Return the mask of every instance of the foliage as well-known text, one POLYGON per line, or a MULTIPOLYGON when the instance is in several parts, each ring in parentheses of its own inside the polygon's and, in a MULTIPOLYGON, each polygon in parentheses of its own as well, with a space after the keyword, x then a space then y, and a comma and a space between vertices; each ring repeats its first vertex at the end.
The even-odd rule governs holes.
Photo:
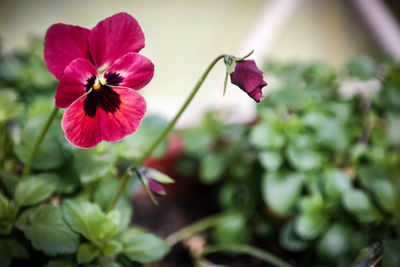
MULTIPOLYGON (((400 230, 399 224, 400 212, 397 204, 400 200, 400 66, 389 59, 378 61, 364 56, 352 60, 341 73, 322 63, 315 63, 307 65, 270 63, 264 67, 270 90, 267 96, 258 106, 258 115, 255 121, 247 124, 229 124, 220 119, 217 113, 208 113, 198 127, 182 130, 185 152, 180 164, 183 176, 196 175, 202 183, 217 191, 217 200, 222 211, 230 214, 212 229, 210 237, 217 246, 228 248, 249 248, 246 244, 254 242, 268 250, 278 251, 289 262, 296 262, 296 266, 370 266, 378 261, 384 267, 399 266, 400 230)), ((121 182, 120 175, 132 161, 139 157, 150 143, 152 134, 161 131, 166 124, 162 118, 147 116, 136 134, 116 144, 104 143, 89 151, 77 149, 66 141, 60 129, 61 114, 50 128, 35 158, 32 175, 22 177, 21 173, 40 129, 51 110, 56 83, 43 65, 41 41, 32 40, 30 50, 0 57, 0 266, 27 264, 45 266, 75 266, 79 264, 90 266, 130 266, 134 264, 145 264, 162 259, 170 250, 170 246, 157 236, 130 224, 133 211, 129 196, 135 188, 134 184, 129 185, 112 212, 106 210, 121 182)), ((152 178, 160 182, 169 182, 168 178, 153 171, 152 178)), ((166 141, 155 150, 155 156, 163 156, 166 146, 166 141)))
MULTIPOLYGON (((51 126, 40 147, 33 163, 33 175, 22 177, 21 172, 40 130, 51 111, 54 102, 53 98, 57 82, 48 72, 43 64, 41 40, 32 39, 29 50, 9 55, 0 55, 0 243, 0 266, 27 264, 34 266, 73 266, 89 263, 93 266, 130 266, 135 263, 146 263, 162 259, 170 250, 165 241, 146 231, 130 225, 133 209, 129 199, 133 186, 128 187, 112 212, 105 212, 120 183, 119 177, 127 164, 133 161, 150 141, 148 137, 150 132, 162 130, 166 123, 162 118, 148 116, 135 136, 131 136, 116 144, 103 143, 91 150, 80 150, 68 143, 63 136, 60 126, 61 114, 51 126)), ((157 157, 164 154, 166 144, 165 141, 156 152, 157 157)))
POLYGON ((384 242, 380 250, 367 259, 367 267, 383 254, 382 266, 398 266, 398 254, 400 211, 397 204, 400 200, 400 66, 389 59, 379 61, 363 56, 353 60, 339 73, 323 63, 315 63, 307 65, 269 63, 264 68, 270 91, 258 107, 258 119, 246 125, 232 125, 218 119, 218 112, 209 113, 198 127, 182 131, 185 144, 185 166, 192 166, 191 171, 206 185, 218 185, 218 199, 221 209, 234 212, 235 216, 229 221, 222 222, 214 228, 213 238, 216 243, 244 243, 256 240, 266 247, 277 241, 297 266, 351 266, 360 251, 376 242, 384 242))

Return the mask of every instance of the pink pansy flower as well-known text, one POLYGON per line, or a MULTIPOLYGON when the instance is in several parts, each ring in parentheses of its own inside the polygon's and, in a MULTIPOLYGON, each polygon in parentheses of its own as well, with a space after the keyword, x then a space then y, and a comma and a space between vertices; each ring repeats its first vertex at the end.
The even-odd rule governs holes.
POLYGON ((263 80, 263 76, 262 72, 256 65, 254 60, 244 60, 236 62, 236 66, 234 71, 231 75, 231 82, 239 87, 249 95, 253 99, 258 103, 263 96, 262 93, 262 88, 268 84, 263 80))
POLYGON ((146 103, 143 97, 136 92, 151 81, 154 71, 154 66, 150 60, 137 53, 145 46, 143 33, 137 21, 130 15, 126 13, 119 13, 99 22, 92 30, 77 26, 62 24, 54 24, 47 31, 44 46, 44 58, 47 68, 59 81, 55 97, 55 105, 60 108, 66 108, 62 121, 62 127, 65 132, 65 137, 73 144, 81 148, 90 148, 95 146, 103 140, 111 142, 115 142, 136 131, 140 124, 146 110, 146 103))

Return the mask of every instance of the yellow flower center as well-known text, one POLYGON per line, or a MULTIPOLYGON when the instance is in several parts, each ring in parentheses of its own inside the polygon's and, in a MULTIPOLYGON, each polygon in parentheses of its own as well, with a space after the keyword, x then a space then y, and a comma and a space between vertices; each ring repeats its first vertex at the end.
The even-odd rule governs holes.
POLYGON ((97 90, 101 88, 101 84, 99 80, 100 79, 96 79, 94 84, 93 85, 93 89, 97 90))

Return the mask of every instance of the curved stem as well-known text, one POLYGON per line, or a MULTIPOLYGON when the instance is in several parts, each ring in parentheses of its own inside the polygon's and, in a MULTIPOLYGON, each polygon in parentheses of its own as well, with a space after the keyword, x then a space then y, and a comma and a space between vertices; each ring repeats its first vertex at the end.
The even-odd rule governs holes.
POLYGON ((225 252, 237 254, 246 254, 258 258, 275 266, 280 267, 292 267, 294 266, 286 262, 274 255, 266 251, 262 250, 258 248, 243 244, 222 244, 220 245, 216 245, 205 249, 200 257, 210 254, 220 252, 225 252))
POLYGON ((170 245, 172 246, 185 239, 199 232, 201 232, 217 224, 224 219, 230 215, 229 213, 225 213, 221 214, 217 214, 204 218, 185 227, 184 227, 177 231, 171 234, 166 238, 166 242, 170 245))
POLYGON ((35 157, 39 147, 45 136, 50 126, 57 114, 60 108, 54 107, 51 113, 41 130, 33 145, 32 151, 31 152, 25 165, 22 175, 25 176, 29 174, 35 157))
POLYGON ((139 166, 143 164, 149 155, 150 156, 153 151, 167 135, 172 129, 180 117, 186 109, 198 91, 211 70, 220 59, 224 58, 225 55, 220 55, 213 60, 202 75, 194 87, 191 93, 186 100, 173 119, 169 123, 155 140, 149 148, 143 153, 141 157, 128 167, 128 171, 123 175, 122 182, 118 190, 114 196, 110 204, 107 209, 107 212, 111 211, 115 207, 131 176, 129 173, 131 169, 139 166))

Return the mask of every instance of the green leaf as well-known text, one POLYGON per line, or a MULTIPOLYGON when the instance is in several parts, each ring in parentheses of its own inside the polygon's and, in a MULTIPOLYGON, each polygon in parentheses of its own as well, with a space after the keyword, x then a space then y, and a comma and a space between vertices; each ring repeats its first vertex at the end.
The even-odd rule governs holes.
POLYGON ((114 163, 115 158, 115 153, 111 150, 109 144, 103 143, 92 150, 79 150, 75 153, 74 158, 74 166, 79 176, 82 183, 89 183, 97 180, 102 177, 106 175, 112 170, 114 163))
POLYGON ((100 252, 100 250, 95 246, 89 243, 85 243, 80 245, 78 251, 77 256, 77 260, 79 264, 89 263, 99 256, 100 252))
MULTIPOLYGON (((94 202, 98 204, 103 211, 106 210, 114 195, 117 191, 120 185, 121 181, 114 179, 104 179, 99 185, 96 190, 94 194, 94 202)), ((119 231, 123 230, 130 224, 133 212, 133 208, 130 201, 130 199, 126 194, 121 196, 114 209, 119 211, 120 217, 119 227, 119 231)))
POLYGON ((272 125, 264 123, 260 123, 253 128, 250 133, 249 140, 251 144, 260 149, 270 148, 274 148, 277 149, 282 148, 285 142, 285 139, 283 135, 277 131, 277 129, 272 127, 272 125))
POLYGON ((80 233, 95 244, 109 239, 115 235, 119 228, 119 212, 114 210, 114 212, 107 215, 101 211, 100 207, 97 204, 91 203, 85 200, 76 199, 74 200, 68 200, 64 201, 62 206, 64 218, 71 228, 77 232, 80 233), (116 214, 118 218, 115 218, 116 214))
POLYGON ((9 201, 0 191, 0 219, 3 220, 8 219, 9 211, 9 201))
POLYGON ((358 217, 359 221, 367 223, 377 221, 381 219, 381 215, 379 213, 374 207, 371 202, 369 197, 362 190, 354 189, 345 194, 342 199, 344 205, 347 210, 351 213, 358 217))
POLYGON ((225 159, 220 155, 214 153, 210 153, 203 158, 200 163, 200 180, 205 184, 212 184, 218 182, 222 177, 223 172, 225 169, 225 159))
POLYGON ((303 118, 303 122, 308 126, 316 130, 316 134, 315 139, 320 145, 328 148, 334 151, 341 152, 345 151, 348 147, 350 142, 348 134, 342 120, 336 118, 332 118, 321 113, 315 112, 306 113, 306 114, 303 118))
POLYGON ((59 169, 58 170, 57 174, 60 176, 58 180, 57 186, 55 190, 55 193, 62 194, 70 194, 75 192, 81 185, 81 183, 79 179, 79 176, 75 170, 72 162, 68 162, 68 164, 63 166, 63 168, 59 169))
POLYGON ((306 250, 308 246, 308 244, 306 241, 299 239, 294 230, 294 226, 293 222, 289 222, 285 224, 280 232, 279 241, 282 247, 290 251, 294 252, 298 252, 306 250))
POLYGON ((227 244, 239 244, 247 242, 250 236, 250 232, 248 227, 247 222, 243 214, 237 213, 230 215, 225 218, 216 225, 213 231, 213 236, 214 240, 218 243, 227 244))
POLYGON ((347 69, 349 73, 351 76, 355 76, 363 80, 367 80, 375 77, 375 66, 374 61, 370 58, 366 56, 360 56, 356 58, 355 58, 348 63, 347 65, 347 69))
MULTIPOLYGON (((104 179, 98 186, 94 194, 94 202, 98 204, 103 211, 105 211, 111 202, 114 195, 117 191, 120 185, 121 181, 114 179, 104 179)), ((114 209, 119 211, 120 217, 119 227, 119 231, 123 230, 130 224, 133 212, 133 206, 131 205, 130 198, 125 194, 120 197, 114 209)))
POLYGON ((315 193, 315 194, 308 196, 303 197, 300 202, 300 209, 301 213, 295 218, 294 228, 299 237, 308 240, 314 239, 320 235, 325 229, 328 223, 330 213, 329 215, 326 211, 323 199, 319 193, 315 193))
POLYGON ((27 251, 24 246, 21 245, 17 240, 10 238, 1 238, 0 241, 0 266, 9 266, 13 258, 20 259, 28 259, 29 255, 27 251))
POLYGON ((269 171, 274 171, 278 170, 282 163, 283 159, 280 153, 275 151, 263 151, 258 155, 258 159, 260 163, 264 168, 265 169, 269 171))
POLYGON ((286 154, 289 161, 292 166, 301 171, 304 171, 319 168, 322 162, 322 158, 320 154, 313 148, 314 144, 311 138, 306 135, 300 134, 302 135, 295 136, 286 150, 286 154))
MULTIPOLYGON (((59 119, 56 119, 51 125, 39 147, 35 158, 33 162, 33 167, 37 169, 46 170, 54 169, 59 167, 65 162, 65 153, 60 140, 64 134, 61 129, 59 119)), ((22 131, 21 138, 21 142, 15 145, 14 150, 19 159, 25 164, 32 150, 34 142, 31 140, 36 140, 42 127, 45 123, 47 116, 44 114, 42 115, 29 118, 25 126, 22 131)))
POLYGON ((326 172, 324 181, 325 183, 325 190, 328 196, 335 200, 340 200, 343 194, 347 192, 352 189, 352 187, 351 178, 344 172, 339 169, 331 169, 326 172))
POLYGON ((392 213, 396 213, 398 210, 397 199, 397 194, 394 187, 393 187, 389 181, 381 179, 376 179, 374 182, 373 191, 381 207, 388 212, 392 213))
POLYGON ((130 260, 138 262, 144 264, 160 260, 170 251, 170 246, 162 239, 152 234, 138 228, 130 228, 119 234, 118 239, 123 245, 123 252, 130 260))
POLYGON ((368 165, 370 166, 362 166, 357 170, 358 176, 360 182, 363 187, 372 191, 374 190, 374 184, 377 179, 381 179, 385 180, 389 178, 389 176, 387 172, 383 169, 376 166, 372 166, 368 165))
POLYGON ((279 215, 284 216, 288 215, 292 210, 295 205, 300 193, 304 178, 303 174, 297 173, 268 173, 263 176, 262 185, 262 195, 265 202, 271 209, 279 215))
POLYGON ((165 184, 174 183, 175 181, 167 175, 155 169, 147 168, 146 168, 148 172, 145 174, 150 178, 151 178, 160 183, 165 184))
POLYGON ((350 235, 350 231, 343 225, 338 224, 334 224, 325 234, 322 238, 318 243, 318 252, 321 257, 330 259, 335 260, 339 258, 344 256, 344 255, 348 250, 350 239, 349 241, 350 235))
POLYGON ((6 186, 7 192, 11 195, 13 195, 15 190, 15 188, 19 180, 19 177, 14 173, 3 170, 0 170, 0 181, 6 186))
POLYGON ((0 123, 2 123, 12 118, 16 117, 23 109, 23 105, 17 102, 18 95, 15 91, 7 89, 1 89, 0 92, 0 123))
POLYGON ((9 201, 0 191, 0 235, 8 235, 12 232, 13 222, 18 212, 17 208, 15 206, 13 201, 9 202, 9 201))
POLYGON ((34 248, 42 251, 51 256, 62 254, 68 254, 73 253, 77 250, 79 243, 79 236, 69 228, 62 218, 62 213, 61 208, 49 205, 44 205, 38 207, 32 208, 25 211, 21 214, 16 224, 16 225, 24 234, 27 239, 30 240, 34 248))
POLYGON ((315 151, 308 149, 297 148, 293 146, 289 146, 286 152, 288 159, 292 166, 301 171, 305 171, 318 168, 321 165, 322 161, 320 154, 319 154, 315 151))
POLYGON ((298 235, 302 238, 307 240, 311 240, 314 239, 320 235, 325 228, 327 224, 327 219, 323 215, 317 214, 302 214, 304 215, 297 216, 295 223, 295 230, 298 235))
POLYGON ((400 241, 398 240, 389 240, 385 242, 384 249, 383 258, 383 262, 382 266, 385 267, 393 267, 400 266, 400 253, 399 255, 400 247, 400 241))
POLYGON ((268 105, 273 106, 285 107, 294 110, 302 109, 310 100, 308 95, 304 92, 305 90, 298 89, 298 82, 295 86, 288 84, 284 84, 279 90, 275 90, 270 93, 264 102, 268 105))
POLYGON ((52 194, 56 187, 58 180, 58 176, 51 174, 42 173, 35 176, 30 176, 22 179, 17 185, 15 191, 15 195, 16 205, 20 207, 25 206, 32 205, 37 203, 47 198, 52 194))
POLYGON ((111 241, 107 241, 103 247, 102 250, 105 256, 110 257, 114 256, 118 254, 122 251, 123 247, 121 243, 115 240, 109 240, 111 241))

